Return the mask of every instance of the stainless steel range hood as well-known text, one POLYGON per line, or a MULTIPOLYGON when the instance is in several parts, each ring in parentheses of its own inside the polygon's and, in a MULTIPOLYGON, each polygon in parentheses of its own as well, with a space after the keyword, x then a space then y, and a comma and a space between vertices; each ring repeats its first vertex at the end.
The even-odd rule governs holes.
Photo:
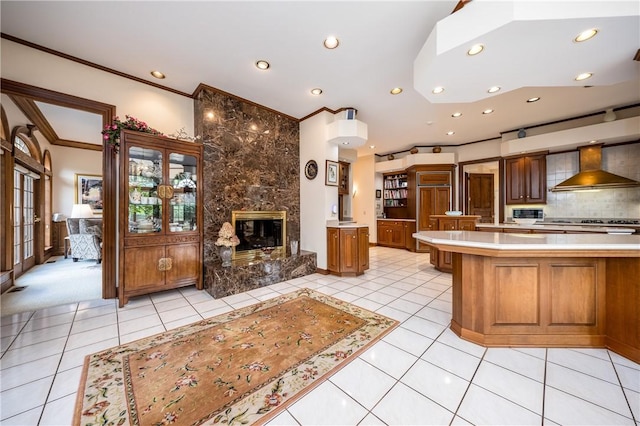
POLYGON ((601 169, 602 159, 602 144, 579 147, 579 173, 551 188, 552 192, 583 190, 594 189, 607 189, 636 187, 640 186, 640 182, 607 172, 601 169))

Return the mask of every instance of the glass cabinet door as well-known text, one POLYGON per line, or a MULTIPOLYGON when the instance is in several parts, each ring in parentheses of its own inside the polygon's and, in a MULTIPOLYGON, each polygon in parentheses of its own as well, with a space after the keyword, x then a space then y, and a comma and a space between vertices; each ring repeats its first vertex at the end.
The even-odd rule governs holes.
POLYGON ((155 233, 162 232, 162 219, 163 201, 158 192, 164 173, 162 151, 134 146, 130 146, 128 153, 128 227, 129 233, 155 233))
POLYGON ((168 212, 169 220, 169 232, 180 232, 196 230, 197 223, 196 206, 199 201, 196 199, 197 193, 196 189, 198 184, 197 179, 197 158, 193 156, 175 153, 169 154, 169 173, 170 183, 173 188, 173 195, 169 200, 168 212))

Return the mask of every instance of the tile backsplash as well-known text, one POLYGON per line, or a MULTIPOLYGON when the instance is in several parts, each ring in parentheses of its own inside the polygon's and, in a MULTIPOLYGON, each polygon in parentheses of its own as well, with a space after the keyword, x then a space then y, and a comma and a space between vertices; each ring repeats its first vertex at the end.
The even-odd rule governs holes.
MULTIPOLYGON (((547 192, 547 205, 543 206, 546 218, 583 218, 640 219, 640 187, 620 189, 607 189, 596 192, 547 192)), ((640 143, 609 147, 603 147, 602 154, 602 169, 640 182, 640 143)), ((547 187, 550 188, 579 172, 579 155, 577 151, 568 153, 554 154, 547 155, 547 187)))

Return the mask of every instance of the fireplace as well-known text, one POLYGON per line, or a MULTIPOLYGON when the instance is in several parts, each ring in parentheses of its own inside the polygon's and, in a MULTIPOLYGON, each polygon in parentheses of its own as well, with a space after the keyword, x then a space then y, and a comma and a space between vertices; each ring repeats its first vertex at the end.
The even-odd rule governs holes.
POLYGON ((286 211, 232 211, 232 225, 241 243, 234 247, 233 256, 234 259, 258 259, 263 257, 264 253, 262 249, 273 248, 272 254, 276 256, 286 256, 286 211))

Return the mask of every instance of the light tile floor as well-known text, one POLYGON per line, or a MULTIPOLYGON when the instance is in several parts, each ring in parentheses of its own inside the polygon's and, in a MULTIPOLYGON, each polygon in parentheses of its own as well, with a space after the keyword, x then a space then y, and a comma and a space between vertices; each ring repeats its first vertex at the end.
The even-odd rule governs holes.
POLYGON ((460 339, 447 328, 451 318, 451 276, 434 270, 428 262, 428 255, 378 247, 370 250, 371 268, 358 278, 343 278, 315 274, 217 300, 191 287, 136 298, 120 310, 115 300, 96 300, 57 307, 1 318, 1 425, 70 425, 84 355, 219 314, 304 287, 311 288, 400 320, 402 325, 271 421, 272 425, 346 424, 353 425, 492 424, 496 425, 555 424, 640 425, 640 366, 605 349, 485 348, 460 339))

